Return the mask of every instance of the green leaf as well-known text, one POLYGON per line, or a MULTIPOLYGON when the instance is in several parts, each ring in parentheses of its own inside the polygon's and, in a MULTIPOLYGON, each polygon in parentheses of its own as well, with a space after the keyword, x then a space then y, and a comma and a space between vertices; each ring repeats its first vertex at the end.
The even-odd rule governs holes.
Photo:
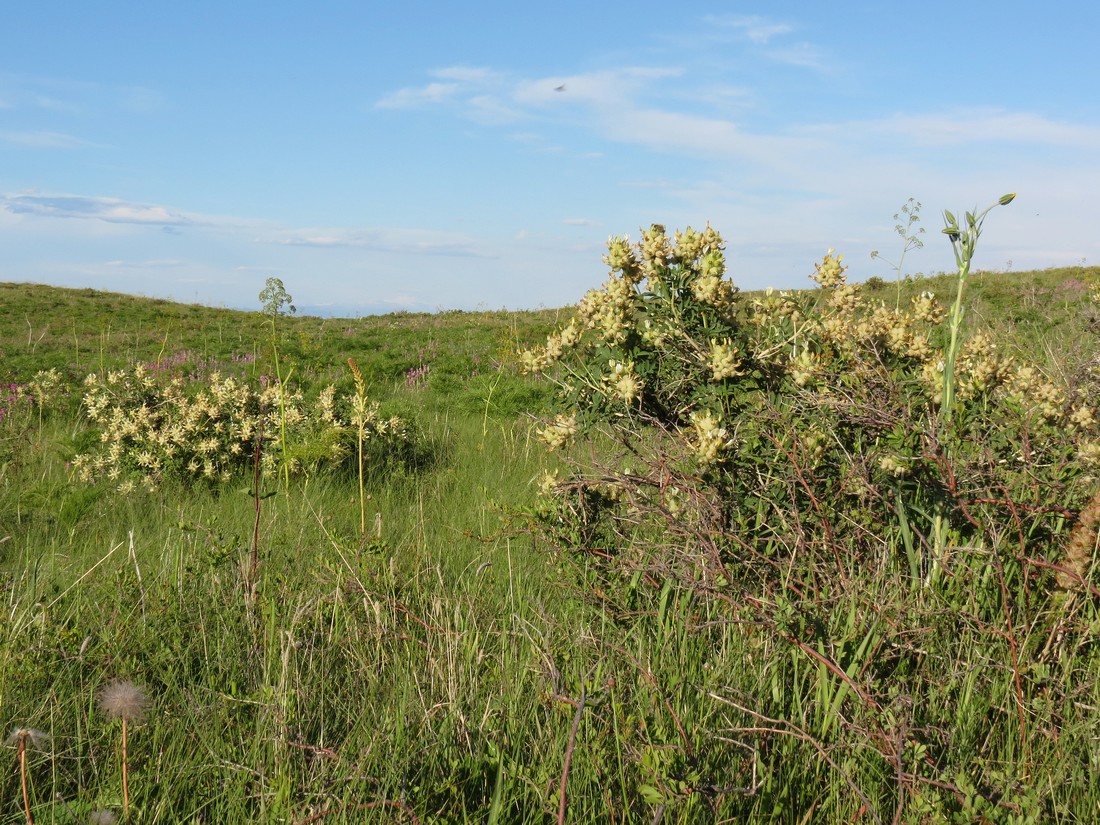
POLYGON ((666 801, 665 797, 658 788, 648 785, 642 785, 638 787, 638 791, 645 802, 655 805, 662 804, 666 801))

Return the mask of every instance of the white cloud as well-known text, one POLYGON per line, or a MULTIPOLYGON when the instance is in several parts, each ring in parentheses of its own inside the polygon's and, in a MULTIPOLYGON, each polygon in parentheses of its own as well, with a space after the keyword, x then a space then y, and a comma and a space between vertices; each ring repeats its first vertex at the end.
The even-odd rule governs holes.
POLYGON ((0 142, 22 147, 44 149, 63 149, 104 148, 99 145, 74 136, 58 132, 45 130, 29 131, 0 130, 0 142))
POLYGON ((738 32, 752 42, 759 45, 765 45, 775 36, 789 33, 794 30, 791 25, 783 23, 776 23, 758 15, 737 15, 721 16, 711 15, 703 19, 707 25, 730 29, 738 32))
POLYGON ((777 62, 821 72, 828 71, 831 67, 823 50, 812 44, 804 42, 800 42, 786 47, 765 50, 764 55, 768 58, 777 62))
POLYGON ((315 228, 311 229, 290 229, 275 231, 259 239, 263 242, 286 246, 325 248, 352 248, 382 252, 463 257, 492 257, 480 249, 474 240, 462 234, 427 230, 379 228, 361 229, 337 228, 315 228))
POLYGON ((385 96, 375 103, 376 108, 387 109, 404 109, 440 103, 453 97, 461 88, 459 84, 434 82, 420 88, 404 88, 385 96))
POLYGON ((478 83, 487 81, 497 76, 496 72, 486 68, 455 66, 429 72, 431 75, 442 79, 458 81, 464 83, 478 83))
POLYGON ((596 72, 515 82, 511 93, 516 103, 537 106, 583 103, 593 106, 610 107, 619 106, 659 81, 683 76, 686 70, 681 67, 646 67, 633 66, 596 72), (565 90, 558 91, 563 85, 565 90))
POLYGON ((375 108, 386 109, 406 109, 441 104, 459 98, 468 101, 472 99, 479 100, 481 108, 486 108, 487 104, 481 93, 497 84, 501 79, 499 73, 487 69, 459 66, 455 66, 430 71, 428 75, 437 79, 421 87, 406 87, 384 96, 375 103, 375 108))
POLYGON ((1100 128, 1050 120, 1040 115, 1026 112, 1014 112, 997 109, 980 109, 936 114, 899 114, 880 120, 845 125, 839 128, 871 131, 881 134, 905 136, 919 143, 935 145, 981 142, 1017 142, 1096 149, 1100 147, 1100 128))
POLYGON ((113 223, 171 226, 192 225, 193 219, 165 207, 128 202, 115 198, 72 195, 51 195, 21 194, 0 196, 0 208, 15 214, 54 218, 90 219, 113 223))
POLYGON ((158 259, 139 261, 135 261, 116 259, 104 263, 105 266, 113 268, 130 269, 136 268, 141 269, 173 269, 188 266, 189 262, 178 259, 158 259))
POLYGON ((130 112, 144 114, 160 111, 165 103, 160 91, 148 87, 106 84, 93 81, 64 79, 7 73, 0 73, 4 96, 0 108, 19 109, 37 109, 60 114, 75 115, 119 109, 130 112))
POLYGON ((476 95, 468 99, 469 110, 468 114, 471 118, 480 123, 493 124, 505 124, 524 119, 527 115, 519 108, 507 105, 498 98, 490 95, 476 95))

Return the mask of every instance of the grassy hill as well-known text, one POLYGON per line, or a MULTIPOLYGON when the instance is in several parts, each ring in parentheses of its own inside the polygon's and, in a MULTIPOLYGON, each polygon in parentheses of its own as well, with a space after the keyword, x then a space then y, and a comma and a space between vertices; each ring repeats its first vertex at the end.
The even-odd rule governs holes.
MULTIPOLYGON (((882 571, 864 571, 892 604, 849 602, 851 614, 816 616, 794 604, 792 626, 852 629, 853 637, 798 645, 764 644, 732 613, 643 574, 610 582, 583 556, 559 552, 536 522, 536 492, 544 473, 562 465, 537 442, 535 419, 556 403, 551 382, 519 373, 517 352, 540 342, 573 310, 384 315, 352 319, 280 317, 275 338, 266 316, 86 290, 0 283, 0 598, 0 719, 11 731, 8 768, 0 779, 0 823, 109 821, 106 811, 148 823, 293 822, 936 822, 1085 822, 1100 819, 1100 795, 1092 778, 1100 766, 1097 592, 1084 592, 1047 624, 977 627, 985 640, 1018 633, 1021 649, 1043 651, 1024 665, 984 661, 981 644, 965 648, 965 668, 943 651, 975 630, 965 614, 925 603, 882 571), (274 376, 276 347, 283 375, 311 401, 330 383, 342 397, 356 392, 349 357, 360 368, 370 398, 408 424, 409 450, 371 455, 361 483, 353 460, 257 481, 247 462, 224 484, 167 475, 150 491, 121 496, 112 482, 82 483, 72 470, 77 456, 99 448, 101 432, 81 406, 83 378, 142 365, 157 379, 202 388, 214 372, 258 388, 274 376), (862 712, 860 685, 938 673, 935 689, 879 704, 857 742, 849 722, 862 712), (43 405, 16 391, 52 368, 60 379, 43 405), (940 639, 945 647, 909 648, 906 636, 940 639), (986 694, 977 674, 991 669, 998 691, 986 694)), ((1088 294, 1100 268, 974 274, 968 285, 968 326, 990 330, 1002 348, 1066 381, 1097 364, 1097 312, 1088 294)), ((901 301, 928 290, 950 303, 956 283, 944 276, 902 282, 901 301)), ((896 284, 875 282, 864 289, 890 305, 899 299, 896 284)))

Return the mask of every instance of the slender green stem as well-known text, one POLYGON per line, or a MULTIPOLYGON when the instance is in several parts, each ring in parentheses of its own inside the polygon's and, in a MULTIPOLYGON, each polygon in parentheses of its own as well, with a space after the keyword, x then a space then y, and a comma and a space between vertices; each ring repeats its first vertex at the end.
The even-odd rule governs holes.
MULTIPOLYGON (((1007 205, 1015 198, 1015 193, 1004 196, 976 216, 971 211, 965 214, 965 226, 961 228, 955 216, 949 211, 944 211, 945 227, 942 231, 950 238, 957 267, 957 291, 949 322, 949 342, 944 352, 943 367, 943 388, 941 398, 939 429, 941 445, 947 454, 944 458, 951 459, 949 444, 951 439, 950 429, 954 423, 957 379, 956 370, 957 357, 961 347, 960 333, 964 311, 964 296, 966 283, 985 216, 998 205, 1007 205)), ((937 566, 942 556, 943 550, 946 544, 947 502, 943 500, 937 505, 933 520, 933 535, 937 566)))

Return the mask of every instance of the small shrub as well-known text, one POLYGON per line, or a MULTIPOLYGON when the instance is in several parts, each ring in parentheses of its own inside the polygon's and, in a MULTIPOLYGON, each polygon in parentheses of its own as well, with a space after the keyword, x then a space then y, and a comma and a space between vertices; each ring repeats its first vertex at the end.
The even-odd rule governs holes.
MULTIPOLYGON (((940 731, 958 724, 942 710, 955 701, 979 715, 970 690, 959 700, 957 674, 972 671, 986 693, 1013 709, 997 740, 1028 739, 1042 725, 1022 712, 1033 685, 1022 662, 1036 660, 1064 617, 1065 601, 1050 570, 1064 571, 1066 587, 1089 593, 1095 560, 1065 551, 1065 528, 1097 490, 1100 440, 1095 377, 1068 388, 1001 352, 992 336, 980 331, 957 341, 959 304, 950 319, 929 291, 896 308, 867 298, 859 284, 847 284, 842 257, 830 250, 811 275, 821 289, 804 293, 775 292, 746 302, 727 278, 723 241, 712 228, 669 236, 656 224, 633 246, 623 237, 608 242, 608 282, 584 296, 572 321, 522 358, 527 369, 552 375, 562 392, 563 409, 539 429, 540 439, 563 454, 567 470, 546 477, 538 516, 550 539, 579 556, 597 599, 620 617, 637 615, 638 582, 673 585, 700 598, 712 620, 740 627, 750 649, 791 651, 766 660, 760 684, 721 687, 763 697, 752 713, 796 723, 818 754, 859 761, 861 777, 888 777, 844 809, 845 815, 929 780, 956 787, 905 756, 910 747, 932 748, 932 740, 905 739, 914 728, 940 731), (820 670, 812 687, 798 688, 799 659, 820 670)), ((937 750, 938 765, 970 771, 967 752, 937 750)), ((783 787, 797 798, 811 782, 804 776, 783 787)))
POLYGON ((86 483, 104 479, 116 485, 121 492, 130 492, 140 485, 152 490, 165 475, 213 483, 229 481, 237 471, 251 467, 259 441, 263 476, 270 478, 279 470, 282 452, 268 449, 264 445, 288 443, 285 469, 291 473, 307 472, 322 466, 344 466, 353 453, 358 430, 352 426, 352 415, 362 415, 365 439, 374 450, 402 452, 411 436, 402 419, 383 416, 378 405, 364 400, 361 411, 353 410, 354 399, 338 394, 335 385, 326 386, 315 399, 306 399, 300 391, 266 380, 258 386, 213 371, 204 383, 192 384, 179 377, 159 381, 141 364, 128 371, 109 371, 104 378, 92 373, 85 380, 84 409, 99 432, 99 450, 76 455, 72 465, 77 478, 86 483))

